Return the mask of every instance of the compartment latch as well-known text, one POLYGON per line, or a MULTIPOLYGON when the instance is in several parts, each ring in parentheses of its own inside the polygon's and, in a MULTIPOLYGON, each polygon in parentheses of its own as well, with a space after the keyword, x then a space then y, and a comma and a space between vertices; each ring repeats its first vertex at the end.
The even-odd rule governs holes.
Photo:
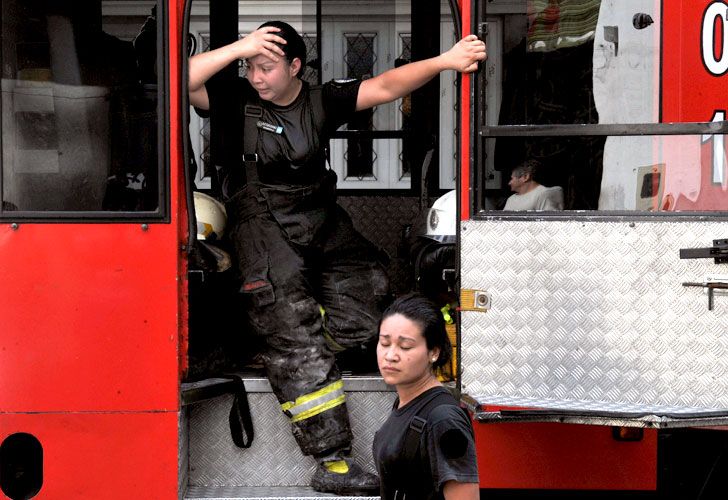
POLYGON ((680 259, 691 259, 714 258, 716 264, 728 263, 728 239, 717 239, 713 241, 713 247, 701 248, 690 248, 680 249, 680 259))
POLYGON ((707 289, 708 299, 708 310, 713 310, 714 306, 714 300, 715 290, 728 290, 728 282, 714 281, 707 281, 705 282, 685 282, 681 284, 685 287, 699 287, 707 289))

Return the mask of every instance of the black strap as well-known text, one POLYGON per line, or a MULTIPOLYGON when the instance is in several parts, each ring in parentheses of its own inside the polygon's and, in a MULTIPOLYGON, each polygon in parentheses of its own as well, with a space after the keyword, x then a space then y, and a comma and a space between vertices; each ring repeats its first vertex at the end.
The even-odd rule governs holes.
POLYGON ((236 384, 234 398, 229 417, 229 422, 232 439, 235 445, 241 448, 249 448, 252 444, 254 437, 254 431, 252 419, 244 381, 240 376, 234 375, 229 376, 236 384))
POLYGON ((435 391, 413 417, 406 432, 403 454, 406 470, 400 475, 403 482, 394 492, 392 498, 420 498, 417 491, 406 491, 400 488, 404 484, 413 485, 412 478, 418 478, 420 469, 422 462, 420 451, 420 439, 431 413, 436 407, 448 404, 458 406, 457 401, 449 392, 435 391))
POLYGON ((247 184, 258 183, 258 157, 256 152, 258 133, 257 123, 262 116, 262 107, 254 104, 244 104, 244 129, 243 134, 244 138, 243 145, 243 162, 245 167, 246 177, 247 184))
POLYGON ((425 428, 428 419, 431 412, 437 407, 446 404, 457 405, 455 398, 448 392, 436 391, 429 399, 418 411, 411 420, 406 435, 404 449, 404 456, 407 463, 411 463, 419 461, 419 457, 420 437, 425 428))

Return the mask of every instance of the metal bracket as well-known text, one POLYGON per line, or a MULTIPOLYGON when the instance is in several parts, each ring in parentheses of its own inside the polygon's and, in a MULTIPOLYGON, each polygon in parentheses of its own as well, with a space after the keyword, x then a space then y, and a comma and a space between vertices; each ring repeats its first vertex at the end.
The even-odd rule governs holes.
POLYGON ((460 309, 463 311, 470 311, 487 312, 491 307, 492 300, 490 295, 487 291, 481 290, 465 289, 461 289, 460 294, 460 309))
POLYGON ((700 283, 696 282, 684 282, 681 286, 688 287, 699 287, 707 289, 708 299, 708 310, 713 310, 714 306, 714 291, 717 289, 723 289, 728 290, 728 283, 720 282, 704 282, 700 283))
POLYGON ((717 239, 713 241, 713 247, 701 248, 692 248, 680 249, 680 259, 690 259, 713 258, 716 264, 728 263, 728 239, 717 239))

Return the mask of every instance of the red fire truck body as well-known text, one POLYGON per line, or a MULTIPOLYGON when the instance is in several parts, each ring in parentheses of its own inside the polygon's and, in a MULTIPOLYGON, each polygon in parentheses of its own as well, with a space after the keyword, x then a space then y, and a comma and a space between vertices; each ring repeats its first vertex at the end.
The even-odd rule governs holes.
MULTIPOLYGON (((191 182, 185 174, 189 120, 185 95, 186 36, 195 11, 182 0, 171 2, 105 2, 104 18, 125 19, 126 9, 156 5, 156 85, 150 87, 156 109, 156 173, 143 172, 156 180, 151 202, 134 209, 109 209, 107 196, 85 205, 72 199, 88 196, 90 173, 70 180, 62 174, 94 147, 73 143, 76 115, 65 117, 59 94, 75 96, 73 79, 53 87, 44 74, 61 75, 60 61, 36 55, 54 42, 3 44, 3 162, 0 168, 3 204, 0 219, 0 497, 59 499, 147 498, 151 499, 198 498, 196 489, 208 486, 193 453, 210 445, 193 427, 208 412, 188 407, 181 395, 188 370, 189 279, 191 182), (42 135, 49 113, 58 119, 51 146, 28 146, 23 134, 42 135), (29 204, 14 196, 27 186, 39 197, 29 204), (53 161, 34 168, 36 159, 53 150, 53 161), (47 194, 54 187, 64 192, 62 203, 47 194), (54 112, 46 111, 47 95, 54 95, 54 112), (35 184, 44 175, 51 187, 35 184)), ((500 358, 504 367, 541 350, 543 338, 521 344, 522 353, 510 358, 482 349, 486 337, 503 349, 521 337, 500 337, 491 329, 510 290, 492 277, 470 273, 489 266, 491 254, 475 255, 467 238, 521 222, 532 238, 523 245, 531 248, 554 236, 546 224, 574 233, 572 226, 604 223, 604 211, 575 209, 554 214, 500 215, 484 205, 492 190, 488 187, 489 141, 503 137, 572 137, 578 134, 558 126, 581 122, 515 123, 536 128, 512 132, 484 111, 503 68, 484 66, 480 74, 460 79, 457 123, 460 276, 462 289, 486 297, 490 307, 461 303, 458 344, 459 374, 453 384, 473 412, 482 492, 485 496, 518 489, 532 494, 552 490, 672 493, 660 485, 664 467, 675 459, 660 453, 662 425, 644 423, 642 415, 608 414, 609 403, 651 404, 712 410, 691 420, 687 427, 724 424, 726 403, 719 397, 696 400, 683 393, 632 398, 632 393, 606 394, 602 402, 587 388, 576 395, 598 409, 577 423, 572 414, 523 416, 522 410, 544 410, 544 406, 514 403, 560 392, 548 384, 559 377, 577 380, 571 389, 590 378, 585 354, 573 355, 574 364, 552 365, 543 357, 543 369, 514 370, 502 393, 488 383, 500 358), (512 408, 517 417, 498 423, 478 416, 507 415, 512 408)), ((640 7, 651 11, 654 58, 645 71, 654 84, 645 107, 653 122, 619 122, 645 125, 639 130, 618 129, 613 122, 592 122, 587 135, 617 137, 652 136, 655 159, 647 190, 654 210, 683 218, 671 223, 720 226, 728 209, 725 151, 725 74, 728 69, 728 3, 708 0, 640 1, 640 7), (660 172, 659 166, 696 152, 685 167, 660 172), (692 134, 684 145, 661 142, 664 137, 692 134), (676 132, 660 131, 663 124, 677 124, 676 132), (679 129, 694 123, 703 127, 679 129)), ((600 1, 460 1, 460 31, 490 36, 489 47, 503 44, 507 16, 557 16, 578 4, 600 10, 600 1)), ((620 24, 620 40, 603 20, 592 22, 590 44, 615 56, 636 40, 620 24)), ((726 317, 719 275, 710 289, 713 319, 698 323, 701 332, 713 336, 726 317)), ((616 208, 617 232, 594 245, 610 246, 617 234, 629 240, 625 227, 642 227, 646 215, 632 207, 616 208)), ((391 404, 392 392, 378 388, 362 390, 362 400, 376 393, 377 403, 358 413, 379 423, 391 404)), ((716 361, 711 371, 697 373, 685 366, 686 380, 700 388, 723 385, 723 365, 716 361)), ((22 15, 25 1, 3 2, 3 35, 22 31, 10 20, 22 15)), ((679 304, 701 303, 688 313, 705 309, 706 298, 677 284, 679 304)), ((83 94, 91 104, 83 119, 90 123, 104 115, 95 90, 83 94)), ((63 39, 63 13, 47 16, 49 39, 63 39)), ((695 340, 689 349, 706 351, 718 361, 728 344, 722 341, 707 346, 695 340)), ((262 433, 279 422, 267 415, 255 421, 262 433)), ((547 299, 568 295, 555 277, 547 299)), ((601 0, 621 6, 630 17, 638 13, 628 1, 601 0)), ((557 274, 558 259, 531 264, 557 274)), ((714 461, 692 473, 708 482, 714 461)), ((276 495, 235 493, 235 498, 281 498, 276 495)), ((100 178, 128 174, 112 165, 100 178)), ((83 76, 92 64, 78 58, 78 74, 83 76)), ((497 177, 500 198, 509 194, 503 178, 497 177)), ((229 485, 239 489, 258 486, 231 479, 229 485)), ((723 257, 726 244, 715 241, 716 259, 723 257)), ((648 333, 670 335, 662 322, 648 333)), ((699 282, 707 271, 702 268, 690 268, 699 282)), ((112 143, 106 158, 114 155, 113 136, 98 133, 112 143)), ((256 463, 235 449, 235 460, 256 463)), ((555 306, 548 315, 575 313, 555 306)), ((616 368, 606 373, 627 384, 616 368)), ((271 397, 269 388, 260 390, 261 398, 271 397)), ((561 30, 552 19, 546 29, 561 30)), ((709 246, 711 242, 700 240, 693 247, 709 246)), ((206 498, 223 498, 220 489, 206 498)), ((646 356, 660 366, 665 360, 646 356)), ((529 294, 531 304, 542 296, 529 294)))

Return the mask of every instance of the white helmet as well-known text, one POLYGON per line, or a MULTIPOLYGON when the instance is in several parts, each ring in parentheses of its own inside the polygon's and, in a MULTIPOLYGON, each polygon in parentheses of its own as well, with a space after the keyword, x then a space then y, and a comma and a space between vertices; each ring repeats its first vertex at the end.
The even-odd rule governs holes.
POLYGON ((197 223, 197 240, 219 240, 223 236, 227 220, 226 211, 224 205, 210 196, 200 192, 194 191, 194 205, 197 223))
POLYGON ((456 191, 453 190, 438 198, 428 212, 426 236, 432 239, 444 242, 454 241, 456 233, 457 218, 456 211, 457 210, 456 203, 456 191))

